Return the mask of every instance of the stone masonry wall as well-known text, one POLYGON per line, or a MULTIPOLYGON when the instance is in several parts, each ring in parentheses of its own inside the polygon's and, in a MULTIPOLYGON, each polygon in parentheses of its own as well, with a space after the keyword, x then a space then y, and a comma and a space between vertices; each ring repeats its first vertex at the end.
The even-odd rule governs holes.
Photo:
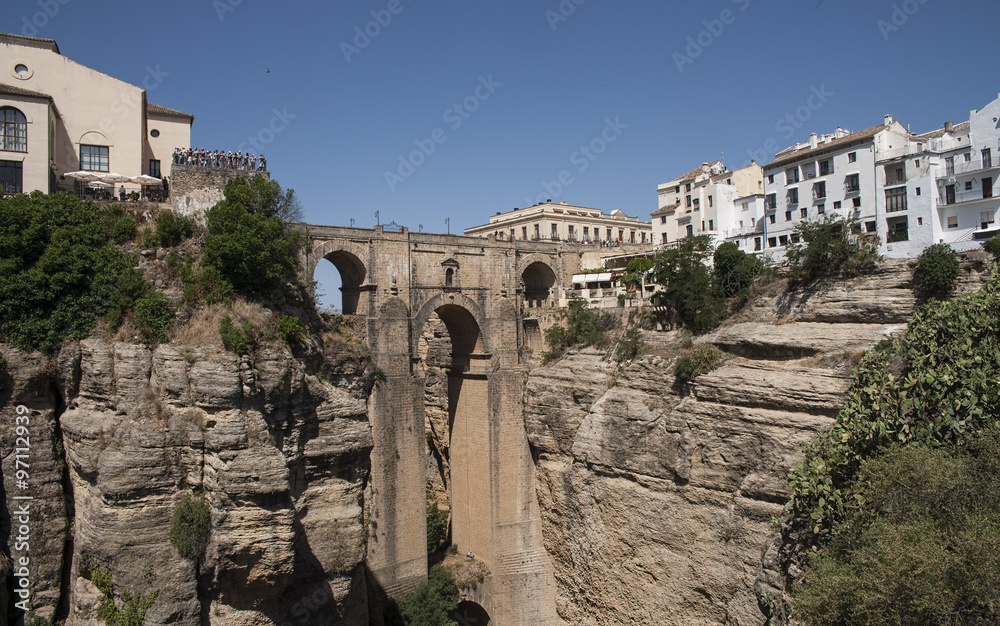
POLYGON ((224 191, 227 183, 236 178, 250 178, 253 174, 259 173, 270 180, 269 172, 253 172, 239 170, 210 168, 175 164, 171 166, 170 190, 172 210, 177 214, 202 219, 206 211, 224 198, 224 191))

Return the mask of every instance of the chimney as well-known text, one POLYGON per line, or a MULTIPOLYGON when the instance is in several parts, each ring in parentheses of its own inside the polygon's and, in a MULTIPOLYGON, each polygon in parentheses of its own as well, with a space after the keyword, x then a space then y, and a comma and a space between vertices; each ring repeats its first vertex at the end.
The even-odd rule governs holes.
POLYGON ((954 126, 953 122, 950 121, 945 123, 944 128, 945 132, 952 133, 954 130, 954 126))
POLYGON ((817 148, 818 144, 818 134, 814 132, 810 136, 810 140, 809 142, 810 148, 814 149, 817 148))
POLYGON ((561 205, 566 206, 567 204, 567 202, 562 200, 561 205))
POLYGON ((893 120, 892 116, 890 115, 885 115, 884 120, 885 127, 886 126, 888 126, 892 124, 893 120))

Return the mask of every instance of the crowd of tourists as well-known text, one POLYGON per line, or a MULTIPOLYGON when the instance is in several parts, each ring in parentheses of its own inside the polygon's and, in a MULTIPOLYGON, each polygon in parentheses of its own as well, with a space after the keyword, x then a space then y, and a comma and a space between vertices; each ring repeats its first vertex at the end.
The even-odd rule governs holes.
POLYGON ((182 164, 210 168, 217 168, 250 171, 267 171, 266 159, 263 154, 256 155, 249 153, 215 150, 207 150, 200 148, 176 148, 173 155, 175 164, 182 164))

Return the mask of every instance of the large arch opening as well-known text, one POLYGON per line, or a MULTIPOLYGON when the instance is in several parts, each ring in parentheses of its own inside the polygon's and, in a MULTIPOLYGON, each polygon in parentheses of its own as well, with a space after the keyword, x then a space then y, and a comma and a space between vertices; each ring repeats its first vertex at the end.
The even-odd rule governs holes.
POLYGON ((453 616, 460 626, 487 626, 491 623, 491 619, 488 613, 482 606, 475 602, 467 600, 460 602, 453 616))
POLYGON ((427 452, 427 488, 428 506, 447 512, 435 520, 433 514, 427 517, 431 563, 443 559, 448 546, 455 543, 463 560, 470 552, 475 559, 490 564, 492 555, 492 521, 490 475, 487 362, 481 328, 474 315, 462 305, 448 304, 436 307, 420 331, 417 353, 424 382, 424 403, 427 452), (445 536, 434 536, 433 530, 447 519, 445 536))
POLYGON ((556 284, 556 276, 553 270, 545 263, 538 261, 527 266, 522 273, 522 279, 524 283, 524 299, 529 308, 535 308, 551 306, 552 292, 556 284))
POLYGON ((360 310, 362 289, 366 276, 365 266, 357 256, 345 251, 339 250, 327 254, 322 261, 318 263, 313 277, 317 286, 317 304, 323 309, 346 315, 353 315, 365 312, 360 310))

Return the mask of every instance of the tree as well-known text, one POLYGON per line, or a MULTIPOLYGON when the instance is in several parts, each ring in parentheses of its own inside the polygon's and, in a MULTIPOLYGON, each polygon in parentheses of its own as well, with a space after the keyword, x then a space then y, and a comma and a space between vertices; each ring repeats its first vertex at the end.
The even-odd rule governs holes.
POLYGON ((961 265, 957 254, 948 244, 938 243, 930 246, 923 251, 918 259, 915 273, 917 280, 917 293, 925 297, 943 298, 947 296, 953 289, 961 271, 961 265))
POLYGON ((748 297, 753 281, 762 269, 762 263, 757 257, 744 253, 735 243, 727 242, 720 245, 716 250, 713 257, 713 267, 715 286, 724 298, 737 298, 744 300, 748 297))
POLYGON ((821 221, 803 221, 796 225, 796 230, 803 243, 791 243, 786 248, 786 261, 794 280, 808 283, 820 276, 832 276, 839 275, 856 276, 873 269, 878 261, 877 249, 879 241, 877 235, 861 236, 861 223, 856 219, 832 218, 827 216, 821 221))
POLYGON ((431 568, 427 582, 423 584, 414 591, 404 596, 398 603, 400 611, 407 626, 458 626, 451 616, 457 608, 459 600, 458 590, 454 580, 450 573, 441 566, 437 565, 431 568))
POLYGON ((256 175, 249 180, 233 179, 226 187, 226 198, 206 213, 207 236, 203 266, 216 268, 236 291, 245 295, 267 295, 283 286, 286 279, 294 279, 294 271, 297 265, 296 250, 298 243, 297 234, 287 229, 282 217, 293 211, 292 192, 282 193, 279 184, 256 175))
POLYGON ((674 311, 681 322, 694 332, 703 332, 712 328, 720 321, 725 303, 716 296, 713 289, 712 274, 705 263, 712 251, 711 241, 707 235, 683 238, 677 247, 668 250, 656 258, 654 274, 658 283, 664 286, 663 297, 666 304, 674 311))

